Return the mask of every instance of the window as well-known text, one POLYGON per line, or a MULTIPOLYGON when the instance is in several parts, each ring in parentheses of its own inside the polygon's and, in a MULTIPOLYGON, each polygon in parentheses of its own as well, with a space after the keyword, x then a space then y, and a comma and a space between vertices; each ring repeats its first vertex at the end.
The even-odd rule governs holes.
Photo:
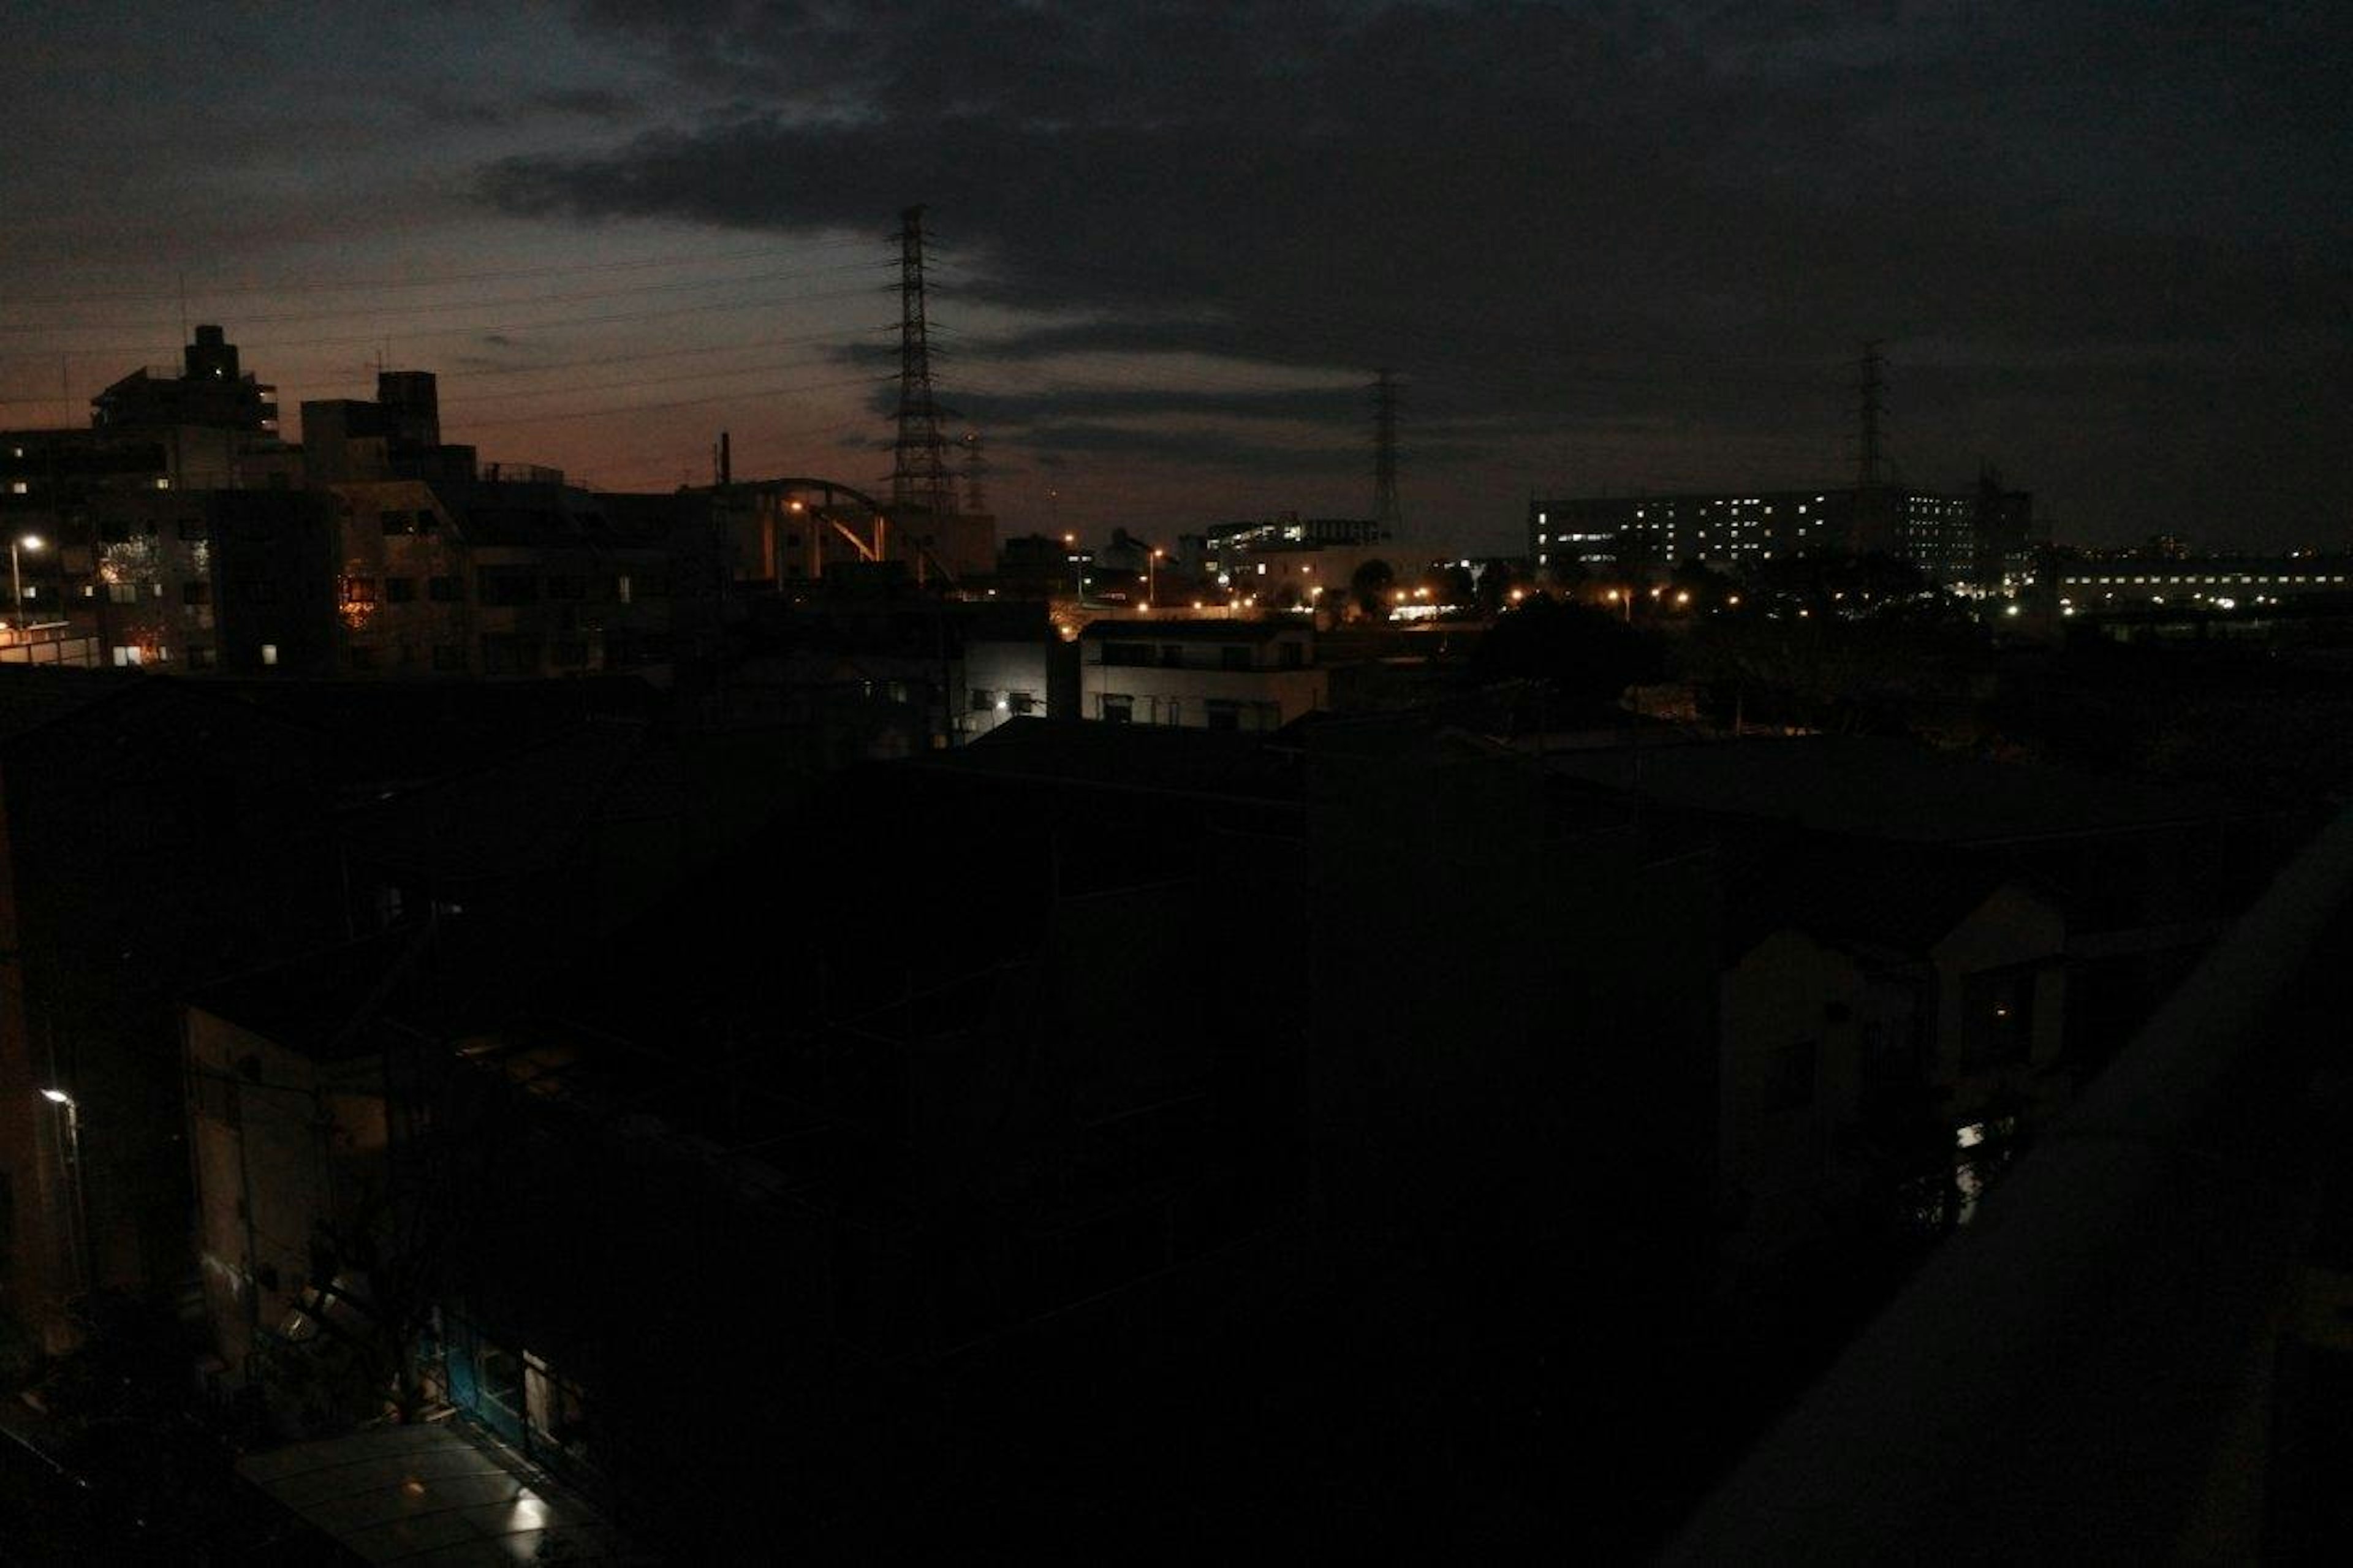
POLYGON ((1017 691, 1009 693, 1007 700, 1009 710, 1015 715, 1027 715, 1034 713, 1037 708, 1037 700, 1033 693, 1017 691))
POLYGON ((275 667, 279 661, 279 649, 276 644, 264 644, 260 646, 260 661, 264 667, 275 667))
POLYGON ((627 605, 634 602, 634 590, 631 577, 627 574, 618 574, 614 580, 613 597, 616 603, 627 605))
POLYGON ((1150 666, 1154 661, 1154 651, 1151 645, 1139 643, 1106 641, 1103 646, 1102 663, 1110 666, 1150 666))
POLYGON ((416 579, 406 576, 388 576, 384 581, 384 595, 386 603, 402 604, 414 602, 416 598, 416 579))
POLYGON ((1228 670, 1252 668, 1250 650, 1247 646, 1229 646, 1219 647, 1219 668, 1228 670))
POLYGON ((1161 645, 1159 651, 1159 662, 1163 668, 1181 668, 1183 664, 1183 650, 1181 645, 1161 645))
POLYGON ((1205 704, 1205 721, 1207 728, 1216 731, 1239 731, 1242 726, 1241 720, 1244 704, 1231 700, 1210 699, 1205 704))
POLYGON ((106 584, 108 602, 121 605, 136 604, 138 596, 138 584, 134 583, 114 582, 106 584))
POLYGON ((453 575, 438 575, 427 578, 427 597, 434 602, 448 603, 462 602, 465 597, 462 578, 453 575))
POLYGON ((1303 668, 1305 648, 1303 645, 1295 641, 1285 641, 1278 644, 1280 666, 1287 669, 1303 668))
POLYGON ((1134 700, 1133 696, 1105 693, 1100 696, 1100 717, 1103 722, 1124 724, 1132 722, 1134 715, 1134 700))
POLYGON ((177 525, 178 537, 184 541, 202 541, 209 538, 208 524, 203 519, 181 519, 177 525))
POLYGON ((347 651, 347 665, 353 669, 371 669, 376 667, 376 650, 370 647, 352 647, 347 651))
POLYGON ((208 647, 191 645, 186 650, 186 665, 191 671, 215 668, 215 651, 208 647))
POLYGON ((559 668, 576 668, 586 666, 588 661, 588 645, 584 638, 558 638, 551 645, 551 662, 559 668))
POLYGON ((995 706, 994 694, 987 689, 974 688, 969 690, 969 710, 976 713, 993 710, 995 706))
POLYGON ((142 663, 142 649, 135 646, 117 647, 112 649, 112 663, 119 668, 135 667, 142 663))
POLYGON ((366 576, 348 576, 343 581, 343 602, 348 605, 372 605, 377 601, 377 586, 375 578, 366 576))
POLYGON ((551 600, 580 600, 586 597, 586 579, 573 575, 551 575, 545 581, 545 595, 551 600))
POLYGON ((466 668, 463 647, 456 645, 436 645, 432 651, 432 668, 438 672, 462 672, 466 668))
POLYGON ((190 580, 181 583, 182 603, 191 605, 206 605, 212 602, 211 583, 200 580, 190 580))

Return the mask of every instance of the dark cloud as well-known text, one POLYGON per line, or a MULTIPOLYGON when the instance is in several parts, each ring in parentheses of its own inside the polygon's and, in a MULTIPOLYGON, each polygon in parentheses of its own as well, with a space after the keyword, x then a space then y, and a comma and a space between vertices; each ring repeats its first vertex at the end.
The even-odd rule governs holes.
POLYGON ((531 108, 552 114, 607 121, 622 121, 638 118, 645 112, 645 104, 633 95, 602 88, 551 89, 532 93, 525 101, 531 108))
MULTIPOLYGON (((580 26, 664 64, 682 95, 675 119, 599 147, 497 162, 480 188, 511 214, 667 218, 771 232, 878 226, 903 201, 931 203, 947 299, 1012 310, 1029 324, 967 345, 958 373, 981 385, 992 363, 1076 353, 1210 354, 1298 367, 1412 370, 1418 415, 1504 440, 1547 426, 1569 447, 1603 422, 1683 422, 1691 466, 1785 439, 1792 480, 1831 474, 1846 418, 1841 364, 1863 335, 1894 340, 1899 441, 1923 481, 1951 483, 1984 451, 2095 527, 2145 516, 2191 529, 2192 452, 2260 441, 2286 463, 2314 517, 2342 521, 2353 494, 2335 436, 2348 395, 2348 22, 2340 8, 2238 5, 1225 5, 971 6, 925 0, 884 10, 731 0, 644 8, 583 4, 580 26), (2120 383, 2146 424, 2102 443, 2120 383), (2088 433, 2073 446, 2052 439, 2054 416, 2088 433)), ((1166 413, 1198 409, 1180 391, 1160 395, 1166 413)))

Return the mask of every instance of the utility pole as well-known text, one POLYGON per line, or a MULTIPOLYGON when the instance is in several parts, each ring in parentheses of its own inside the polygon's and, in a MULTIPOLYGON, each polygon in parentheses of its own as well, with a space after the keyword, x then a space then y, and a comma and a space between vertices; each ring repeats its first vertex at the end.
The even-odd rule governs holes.
POLYGON ((1397 434, 1398 388, 1390 370, 1380 369, 1373 390, 1375 420, 1375 521, 1382 539, 1393 538, 1402 527, 1397 484, 1398 455, 1397 434))
POLYGON ((901 372, 892 497, 894 511, 919 507, 936 519, 952 511, 953 503, 941 427, 942 412, 933 391, 929 360, 923 252, 923 205, 903 209, 901 229, 895 237, 901 247, 901 372))
POLYGON ((1862 379, 1857 389, 1860 396, 1860 452, 1857 488, 1866 489, 1876 488, 1884 481, 1880 420, 1883 411, 1883 362, 1881 339, 1865 342, 1862 364, 1862 379))

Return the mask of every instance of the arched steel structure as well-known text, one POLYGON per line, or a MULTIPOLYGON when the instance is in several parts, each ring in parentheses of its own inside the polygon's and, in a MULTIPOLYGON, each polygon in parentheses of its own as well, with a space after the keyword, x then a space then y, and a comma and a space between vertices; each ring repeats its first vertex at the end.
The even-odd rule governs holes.
MULTIPOLYGON (((814 525, 804 531, 808 580, 821 575, 821 528, 841 538, 866 562, 878 563, 890 558, 891 510, 869 493, 839 480, 817 477, 786 477, 732 481, 711 488, 716 497, 749 499, 760 523, 763 575, 773 581, 782 581, 776 527, 780 512, 788 510, 807 515, 814 525), (819 497, 813 504, 800 499, 812 490, 819 497)), ((933 570, 953 584, 955 577, 926 545, 911 538, 902 546, 902 557, 913 562, 919 584, 933 570)))

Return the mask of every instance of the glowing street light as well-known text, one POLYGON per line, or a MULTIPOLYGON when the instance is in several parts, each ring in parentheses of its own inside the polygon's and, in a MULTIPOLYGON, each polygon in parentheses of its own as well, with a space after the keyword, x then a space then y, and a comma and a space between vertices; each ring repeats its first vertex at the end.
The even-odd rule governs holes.
POLYGON ((37 552, 45 548, 45 542, 39 535, 28 533, 12 538, 10 543, 11 574, 14 589, 16 620, 20 632, 25 624, 24 596, 19 553, 20 548, 24 551, 37 552))
POLYGON ((78 1103, 70 1094, 61 1089, 51 1087, 38 1090, 42 1098, 64 1110, 67 1126, 66 1154, 68 1181, 72 1195, 72 1207, 68 1216, 68 1255, 77 1293, 87 1289, 83 1241, 85 1228, 81 1153, 79 1149, 78 1103))

